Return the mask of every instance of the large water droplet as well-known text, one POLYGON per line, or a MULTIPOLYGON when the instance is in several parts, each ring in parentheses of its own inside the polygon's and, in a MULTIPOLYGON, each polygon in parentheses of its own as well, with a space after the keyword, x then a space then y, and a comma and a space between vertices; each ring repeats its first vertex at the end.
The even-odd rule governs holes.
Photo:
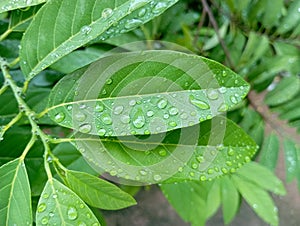
POLYGON ((102 112, 104 109, 104 107, 102 103, 97 103, 95 107, 95 110, 98 112, 102 112))
POLYGON ((233 104, 237 104, 238 102, 235 96, 231 96, 230 99, 233 104))
POLYGON ((54 118, 57 123, 58 121, 58 123, 63 121, 65 118, 65 114, 62 112, 60 112, 56 114, 54 118))
POLYGON ((91 32, 92 28, 91 27, 86 25, 87 26, 83 26, 80 31, 81 31, 82 34, 87 35, 91 32))
POLYGON ((130 29, 136 28, 137 27, 143 23, 141 20, 137 19, 130 19, 132 20, 128 20, 125 24, 125 28, 129 30, 130 29))
POLYGON ((122 105, 118 105, 120 106, 115 106, 113 110, 113 113, 117 115, 121 114, 124 108, 122 105))
POLYGON ((73 220, 77 219, 78 215, 77 209, 73 206, 69 206, 67 210, 67 215, 69 220, 73 220))
POLYGON ((113 124, 112 123, 112 119, 111 116, 107 113, 103 113, 100 118, 101 118, 101 120, 104 124, 109 125, 113 124))
POLYGON ((167 9, 168 6, 167 3, 163 2, 160 2, 156 4, 152 11, 153 13, 157 14, 161 13, 166 9, 167 9))
POLYGON ((45 211, 46 207, 47 207, 45 203, 41 203, 40 205, 39 203, 37 210, 38 212, 42 212, 45 211))
POLYGON ((205 102, 197 99, 196 100, 194 96, 190 95, 190 102, 197 107, 203 110, 209 109, 211 107, 205 102))
POLYGON ((141 108, 138 108, 134 114, 133 115, 132 120, 132 124, 135 126, 133 127, 140 129, 138 128, 142 128, 145 124, 145 119, 143 111, 141 108))
POLYGON ((104 136, 106 134, 106 130, 102 128, 103 129, 99 129, 98 132, 99 137, 100 136, 104 136))
POLYGON ((159 181, 163 178, 159 175, 157 174, 156 175, 155 174, 153 178, 155 181, 159 181))
POLYGON ((209 89, 207 92, 208 99, 209 98, 213 100, 218 99, 219 95, 219 93, 217 91, 213 89, 209 89))
POLYGON ((76 120, 81 121, 79 122, 83 122, 87 117, 84 113, 80 112, 77 112, 75 115, 76 120))
POLYGON ((144 8, 140 10, 138 14, 139 17, 143 17, 146 13, 148 11, 144 8))
POLYGON ((104 18, 108 18, 111 14, 112 16, 113 10, 110 8, 105 8, 105 10, 104 8, 101 14, 101 16, 104 18))
POLYGON ((86 123, 81 125, 80 124, 79 131, 79 132, 84 133, 89 133, 90 132, 92 127, 91 126, 90 124, 86 123))
POLYGON ((169 114, 172 115, 177 115, 179 111, 178 110, 176 107, 173 107, 169 109, 169 114))
POLYGON ((168 103, 168 101, 164 99, 160 99, 157 104, 158 108, 162 109, 166 107, 168 103))

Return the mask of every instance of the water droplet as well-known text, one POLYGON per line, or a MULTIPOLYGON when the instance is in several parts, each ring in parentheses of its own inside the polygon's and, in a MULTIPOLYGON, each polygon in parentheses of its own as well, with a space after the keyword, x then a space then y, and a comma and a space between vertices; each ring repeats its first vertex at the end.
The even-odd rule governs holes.
POLYGON ((136 105, 136 101, 134 100, 130 100, 129 103, 130 106, 132 106, 136 105))
POLYGON ((106 80, 106 84, 108 85, 112 84, 113 80, 109 78, 109 79, 106 80))
POLYGON ((149 111, 146 113, 148 117, 152 117, 154 114, 154 112, 150 110, 151 111, 149 111))
POLYGON ((168 6, 167 3, 163 2, 158 2, 155 6, 152 11, 154 14, 158 14, 161 13, 166 9, 167 9, 168 6))
POLYGON ((37 210, 38 212, 42 212, 45 211, 46 207, 47 207, 45 203, 41 203, 40 205, 39 203, 37 210))
POLYGON ((166 119, 167 119, 171 116, 170 115, 166 113, 167 114, 164 114, 163 118, 166 119))
POLYGON ((84 222, 80 221, 79 223, 78 221, 78 226, 86 226, 86 224, 84 222))
POLYGON ((194 177, 195 175, 195 173, 193 172, 188 173, 190 174, 190 176, 194 177))
POLYGON ((232 166, 232 162, 230 161, 226 161, 226 165, 228 166, 232 166))
POLYGON ((78 217, 78 213, 76 208, 73 206, 69 206, 67 210, 67 215, 69 220, 74 220, 78 217))
POLYGON ((115 170, 111 170, 110 173, 111 176, 116 176, 117 175, 117 171, 115 170))
POLYGON ((172 115, 177 115, 179 111, 178 110, 176 107, 173 107, 169 109, 169 114, 172 115))
POLYGON ((248 156, 245 157, 245 162, 247 162, 247 163, 251 161, 251 158, 248 156))
POLYGON ((164 99, 160 99, 157 104, 157 107, 161 109, 163 109, 167 106, 168 102, 168 101, 164 99))
POLYGON ((198 164, 197 163, 193 163, 192 166, 193 169, 197 169, 198 168, 198 164))
POLYGON ((143 21, 139 19, 132 19, 128 20, 125 24, 125 28, 129 30, 137 27, 142 24, 143 24, 143 21))
POLYGON ((202 175, 200 178, 201 181, 206 181, 207 180, 206 176, 202 175))
POLYGON ((188 114, 184 112, 184 114, 183 112, 180 116, 181 119, 187 119, 188 118, 188 114))
POLYGON ((177 123, 173 121, 169 122, 169 125, 173 127, 176 127, 177 125, 177 123))
POLYGON ((237 104, 238 102, 235 96, 231 96, 230 99, 233 104, 237 104))
POLYGON ((108 18, 111 14, 112 16, 113 10, 110 8, 105 8, 105 10, 104 8, 101 14, 101 16, 104 18, 108 18))
POLYGON ((49 198, 49 194, 48 193, 44 193, 42 197, 45 199, 49 198))
POLYGON ((228 172, 228 170, 226 168, 222 168, 221 171, 225 174, 229 173, 228 172))
POLYGON ((222 72, 222 76, 225 77, 227 76, 227 72, 223 70, 222 72))
POLYGON ((153 178, 155 181, 159 181, 163 178, 159 175, 157 174, 156 175, 155 174, 153 178))
POLYGON ((196 100, 194 96, 190 95, 190 100, 191 104, 192 104, 199 108, 203 110, 208 109, 210 108, 208 104, 205 102, 197 99, 196 100))
POLYGON ((121 105, 117 106, 115 106, 113 112, 113 113, 117 115, 121 114, 124 109, 125 108, 121 105))
POLYGON ((203 156, 200 155, 196 157, 196 160, 200 163, 204 162, 205 160, 203 156))
POLYGON ((207 92, 208 99, 209 98, 213 100, 218 99, 219 95, 219 93, 214 89, 209 89, 207 92))
POLYGON ((130 121, 130 117, 126 115, 122 115, 120 118, 121 122, 125 124, 128 124, 130 121))
POLYGON ((231 148, 229 148, 227 153, 229 156, 233 156, 235 153, 235 151, 231 148))
POLYGON ((145 135, 149 135, 150 134, 150 130, 145 130, 144 133, 145 135))
POLYGON ((146 13, 148 11, 144 8, 140 10, 138 14, 139 17, 143 17, 146 13))
POLYGON ((75 114, 75 117, 78 121, 83 122, 87 117, 84 113, 80 112, 79 112, 75 114))
POLYGON ((104 136, 106 134, 106 130, 102 128, 103 129, 99 129, 98 132, 99 137, 100 136, 104 136))
POLYGON ((223 94, 227 92, 227 88, 225 87, 220 87, 219 90, 220 93, 223 94))
POLYGON ((221 112, 226 112, 229 108, 227 104, 223 103, 219 106, 218 111, 221 112))
POLYGON ((103 113, 100 118, 101 118, 101 120, 104 124, 109 125, 113 124, 112 123, 112 119, 111 116, 107 113, 103 113))
POLYGON ((49 220, 49 218, 47 217, 43 217, 41 221, 41 224, 44 225, 48 224, 49 220))
POLYGON ((81 109, 85 109, 86 107, 86 105, 84 104, 80 104, 79 108, 81 109))
POLYGON ((87 35, 91 32, 92 28, 89 26, 86 25, 82 27, 80 31, 81 31, 82 34, 87 35))
POLYGON ((148 0, 135 0, 131 2, 130 5, 130 10, 134 10, 140 8, 148 3, 148 0))
POLYGON ((208 169, 207 173, 209 174, 213 174, 214 173, 214 169, 210 168, 211 169, 208 169))
POLYGON ((86 123, 81 125, 80 124, 79 131, 79 132, 84 133, 89 133, 90 132, 92 127, 91 126, 90 124, 86 123))
POLYGON ((60 112, 56 114, 54 118, 57 123, 58 121, 58 123, 63 121, 65 118, 65 114, 62 112, 60 112))
POLYGON ((68 105, 67 108, 67 110, 71 111, 73 108, 73 106, 72 105, 68 105))
POLYGON ((55 199, 58 197, 57 194, 53 194, 52 197, 55 199))
POLYGON ((145 124, 145 119, 144 114, 141 108, 138 108, 134 114, 132 118, 132 123, 136 129, 137 127, 138 129, 143 127, 145 124))
POLYGON ((147 171, 143 170, 138 171, 140 172, 140 174, 144 176, 147 175, 147 171))
POLYGON ((167 151, 165 149, 161 149, 160 151, 159 149, 159 155, 162 156, 166 156, 167 155, 167 151))

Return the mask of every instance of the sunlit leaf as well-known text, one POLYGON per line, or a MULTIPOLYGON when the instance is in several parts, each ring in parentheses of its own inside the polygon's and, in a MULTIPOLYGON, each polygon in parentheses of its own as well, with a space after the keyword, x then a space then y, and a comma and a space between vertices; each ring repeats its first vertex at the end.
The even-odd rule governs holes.
POLYGON ((80 196, 84 201, 90 205, 98 208, 110 210, 121 209, 136 204, 135 200, 130 195, 126 193, 116 186, 104 180, 86 173, 75 171, 66 171, 66 180, 70 188, 80 196))
POLYGON ((40 4, 46 1, 47 0, 16 0, 18 1, 10 0, 1 0, 0 5, 0 13, 3 12, 12 10, 17 9, 24 8, 35 5, 40 4))
POLYGON ((36 226, 45 225, 95 225, 101 226, 93 213, 89 208, 75 193, 55 179, 50 179, 52 180, 48 180, 42 193, 38 204, 36 216, 36 226))
POLYGON ((11 161, 4 165, 0 167, 0 194, 1 192, 0 201, 0 220, 1 224, 8 225, 32 225, 32 216, 30 187, 28 178, 24 162, 21 159, 17 158, 15 160, 11 161))
POLYGON ((142 0, 135 0, 105 1, 100 0, 90 1, 68 0, 53 0, 46 3, 39 11, 35 17, 35 20, 31 23, 23 37, 21 44, 21 49, 20 53, 22 70, 28 79, 32 78, 41 71, 72 51, 84 45, 97 37, 104 40, 116 35, 129 31, 145 23, 164 12, 168 8, 174 4, 179 0, 148 1, 142 0))
POLYGON ((171 51, 145 51, 116 54, 101 59, 89 67, 77 71, 63 78, 51 92, 49 103, 49 116, 60 125, 77 130, 83 133, 106 136, 144 135, 161 133, 179 128, 191 126, 211 118, 233 108, 240 103, 247 93, 249 88, 248 84, 238 75, 216 62, 197 56, 171 51))

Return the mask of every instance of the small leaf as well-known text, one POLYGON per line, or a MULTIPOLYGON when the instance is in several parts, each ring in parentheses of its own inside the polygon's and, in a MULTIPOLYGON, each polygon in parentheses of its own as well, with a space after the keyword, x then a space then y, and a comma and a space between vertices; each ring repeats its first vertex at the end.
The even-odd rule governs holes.
POLYGON ((207 218, 209 218, 215 214, 220 206, 221 202, 221 185, 220 180, 217 179, 213 181, 208 193, 206 202, 207 207, 206 208, 207 218))
POLYGON ((277 85, 275 89, 267 93, 265 100, 266 104, 273 106, 281 104, 290 100, 300 91, 300 78, 297 76, 293 76, 289 77, 286 77, 281 80, 277 85))
POLYGON ((77 194, 88 204, 94 207, 109 210, 113 210, 125 208, 132 205, 135 205, 136 203, 133 197, 126 193, 116 186, 104 180, 86 173, 79 172, 75 171, 66 171, 66 180, 70 188, 77 194))
POLYGON ((37 226, 44 225, 100 225, 97 219, 89 208, 75 193, 55 179, 51 179, 53 180, 48 180, 42 193, 38 204, 36 216, 36 222, 37 226))
POLYGON ((100 0, 91 1, 67 0, 53 0, 48 2, 41 8, 28 28, 22 39, 20 55, 21 61, 21 68, 27 79, 30 79, 62 57, 98 37, 102 41, 119 34, 127 32, 149 21, 162 13, 174 4, 179 0, 167 0, 159 1, 155 0, 151 1, 139 0, 104 1, 100 0), (143 15, 139 12, 144 11, 143 15))
POLYGON ((248 180, 252 183, 257 185, 276 194, 281 195, 285 195, 286 193, 283 183, 276 177, 274 173, 265 167, 255 162, 251 162, 247 164, 246 164, 240 169, 237 172, 237 174, 246 180, 248 180))
POLYGON ((40 4, 46 1, 47 0, 20 0, 16 1, 8 0, 1 0, 0 5, 0 13, 12 10, 17 9, 23 8, 35 5, 40 4))
POLYGON ((239 177, 240 176, 232 175, 232 178, 236 186, 243 197, 251 207, 262 219, 268 223, 269 223, 274 226, 277 226, 279 222, 277 213, 278 211, 272 199, 268 193, 260 187, 239 177))
POLYGON ((222 209, 224 221, 225 224, 229 224, 233 219, 237 213, 237 212, 239 208, 240 196, 230 177, 225 176, 225 177, 220 178, 221 182, 221 193, 222 205, 222 209))
POLYGON ((286 16, 282 19, 280 24, 277 29, 277 31, 279 34, 283 34, 291 30, 296 26, 298 25, 300 20, 299 13, 300 4, 300 0, 295 0, 293 1, 292 1, 286 13, 286 16))
POLYGON ((216 62, 198 56, 172 51, 144 51, 143 53, 135 52, 117 54, 103 58, 93 64, 88 68, 81 69, 65 77, 54 87, 49 98, 49 117, 61 126, 74 129, 80 132, 96 135, 108 136, 144 135, 161 133, 179 128, 191 126, 221 114, 237 106, 247 94, 249 86, 240 76, 216 62), (113 64, 114 70, 110 69, 113 64), (103 74, 99 74, 102 70, 103 74))
POLYGON ((1 224, 10 225, 32 225, 32 217, 31 198, 30 187, 28 178, 24 162, 18 158, 5 164, 0 167, 0 220, 1 224))
POLYGON ((285 163, 286 171, 287 181, 290 182, 296 177, 298 172, 297 167, 299 167, 298 164, 298 159, 296 145, 293 141, 289 139, 285 139, 284 142, 285 163))
POLYGON ((274 171, 276 167, 278 158, 279 146, 279 141, 277 136, 273 133, 266 137, 265 139, 260 153, 260 164, 264 165, 265 166, 272 171, 274 171))

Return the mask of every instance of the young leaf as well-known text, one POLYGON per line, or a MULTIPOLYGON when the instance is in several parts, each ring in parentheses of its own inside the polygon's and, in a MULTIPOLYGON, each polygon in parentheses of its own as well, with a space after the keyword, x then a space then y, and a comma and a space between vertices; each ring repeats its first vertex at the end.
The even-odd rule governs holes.
POLYGON ((82 199, 88 204, 95 207, 108 210, 113 210, 125 208, 132 205, 135 205, 136 203, 133 197, 126 193, 116 186, 108 182, 97 177, 93 176, 89 174, 76 171, 71 171, 67 170, 66 173, 66 180, 70 188, 82 199))
POLYGON ((289 139, 285 139, 284 142, 285 163, 286 171, 287 181, 290 182, 296 177, 298 172, 297 168, 299 163, 298 162, 298 157, 297 152, 296 145, 293 141, 289 139))
POLYGON ((103 136, 117 136, 134 135, 155 134, 193 125, 223 113, 239 104, 248 92, 249 86, 240 76, 216 62, 197 56, 171 51, 156 51, 133 52, 117 54, 102 58, 87 69, 81 69, 63 78, 53 89, 49 98, 49 117, 62 126, 74 129, 80 132, 103 136))
POLYGON ((192 223, 192 225, 199 226, 204 226, 206 221, 206 215, 205 211, 206 205, 205 200, 206 196, 205 191, 200 183, 192 182, 187 183, 169 184, 162 184, 160 187, 163 192, 165 196, 173 207, 181 217, 184 220, 192 223))
POLYGON ((89 208, 75 193, 55 179, 51 179, 53 180, 48 180, 42 193, 38 204, 36 216, 36 226, 45 225, 100 225, 97 219, 89 208))
POLYGON ((286 33, 287 32, 294 28, 295 26, 299 24, 300 18, 299 16, 300 0, 293 0, 289 6, 288 10, 285 17, 282 19, 280 24, 277 29, 277 32, 280 34, 286 33))
POLYGON ((226 176, 221 178, 220 177, 221 183, 221 193, 222 205, 222 209, 224 221, 225 224, 229 224, 235 216, 239 208, 240 196, 230 177, 226 176))
POLYGON ((149 1, 143 0, 131 0, 109 1, 96 0, 94 1, 65 0, 53 0, 46 3, 39 11, 35 17, 35 20, 31 23, 23 37, 21 44, 20 58, 22 59, 21 66, 23 72, 29 80, 41 71, 72 51, 82 46, 97 37, 103 40, 107 39, 120 33, 124 33, 133 29, 145 23, 164 12, 168 8, 175 4, 178 0, 149 1))
POLYGON ((190 180, 205 180, 214 178, 227 173, 232 173, 244 163, 250 161, 251 156, 253 156, 257 148, 255 143, 246 133, 230 120, 220 117, 204 122, 197 126, 176 130, 163 134, 136 137, 130 136, 114 138, 106 138, 78 133, 75 137, 74 145, 78 148, 88 162, 97 172, 102 173, 103 169, 112 175, 142 183, 176 182, 190 180))
POLYGON ((264 165, 265 166, 272 171, 274 171, 276 167, 278 158, 279 146, 279 141, 277 136, 275 135, 277 134, 272 133, 266 138, 265 139, 261 150, 260 159, 260 164, 264 165))
POLYGON ((246 164, 240 169, 237 172, 237 174, 246 180, 248 180, 252 183, 257 185, 276 194, 281 195, 285 195, 286 193, 283 183, 275 176, 275 174, 265 167, 255 162, 251 162, 247 164, 246 164))
POLYGON ((207 218, 209 218, 214 215, 220 206, 221 202, 221 185, 220 180, 217 179, 212 182, 212 186, 210 188, 208 192, 206 203, 207 203, 206 211, 207 215, 207 218))
POLYGON ((277 213, 278 211, 275 205, 274 204, 272 199, 268 193, 263 189, 255 184, 254 184, 235 175, 232 175, 232 178, 236 186, 243 197, 255 212, 264 220, 268 223, 269 223, 273 226, 277 226, 279 222, 277 213))
POLYGON ((17 9, 23 8, 35 5, 40 4, 46 1, 47 0, 20 0, 16 1, 8 0, 1 0, 0 5, 0 13, 12 10, 17 9))
POLYGON ((18 158, 5 164, 0 167, 0 220, 1 224, 8 225, 32 225, 32 217, 31 198, 30 187, 28 178, 25 166, 23 161, 18 158))

